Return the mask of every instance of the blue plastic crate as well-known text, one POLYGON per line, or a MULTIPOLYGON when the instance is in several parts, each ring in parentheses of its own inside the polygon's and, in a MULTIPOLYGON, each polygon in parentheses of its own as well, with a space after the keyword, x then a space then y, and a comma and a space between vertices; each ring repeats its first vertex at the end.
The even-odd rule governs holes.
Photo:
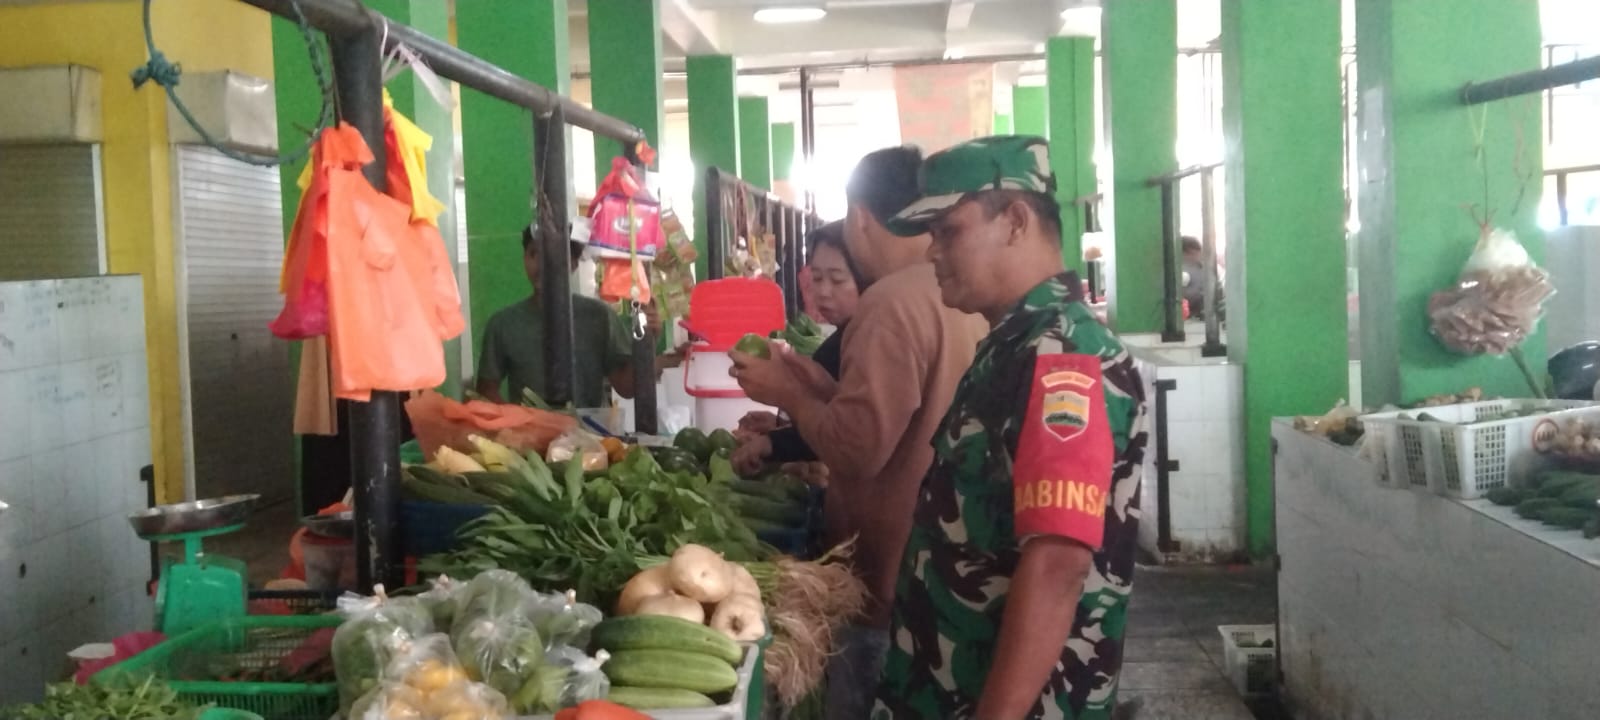
POLYGON ((490 508, 484 505, 434 503, 417 501, 401 501, 400 506, 400 539, 403 555, 417 557, 453 550, 457 544, 457 531, 461 526, 486 514, 490 508))

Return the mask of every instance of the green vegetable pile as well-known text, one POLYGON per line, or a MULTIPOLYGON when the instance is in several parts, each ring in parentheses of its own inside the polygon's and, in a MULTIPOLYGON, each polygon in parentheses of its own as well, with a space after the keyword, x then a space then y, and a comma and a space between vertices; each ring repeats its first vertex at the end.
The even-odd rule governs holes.
POLYGON ((1600 476, 1564 471, 1551 471, 1537 475, 1528 487, 1505 487, 1492 490, 1487 496, 1491 502, 1504 506, 1512 506, 1520 517, 1537 520, 1564 529, 1583 530, 1585 538, 1600 537, 1600 512, 1596 508, 1596 503, 1600 498, 1600 476))
POLYGON ((624 460, 601 472, 586 473, 576 462, 562 466, 560 482, 536 454, 528 456, 526 469, 471 474, 471 489, 497 501, 488 514, 463 526, 457 534, 461 544, 451 552, 426 557, 419 562, 420 574, 471 577, 501 567, 525 578, 535 590, 561 592, 572 589, 580 601, 605 607, 626 581, 641 569, 640 558, 667 555, 683 544, 697 543, 716 550, 732 561, 758 560, 767 553, 732 508, 730 482, 735 478, 730 462, 720 454, 709 454, 710 477, 688 469, 668 470, 643 448, 633 448, 624 460))
POLYGON ((796 352, 809 357, 813 354, 825 339, 820 326, 806 314, 802 313, 795 318, 791 320, 783 330, 772 333, 771 337, 775 339, 781 339, 788 343, 796 352))
POLYGON ((744 523, 756 533, 796 531, 805 528, 810 516, 810 488, 804 481, 780 472, 771 472, 757 479, 740 479, 731 483, 733 504, 744 523))
POLYGON ((170 687, 149 677, 140 683, 109 687, 98 684, 79 685, 70 681, 47 686, 45 699, 38 703, 0 708, 0 720, 196 720, 205 708, 185 702, 170 687))

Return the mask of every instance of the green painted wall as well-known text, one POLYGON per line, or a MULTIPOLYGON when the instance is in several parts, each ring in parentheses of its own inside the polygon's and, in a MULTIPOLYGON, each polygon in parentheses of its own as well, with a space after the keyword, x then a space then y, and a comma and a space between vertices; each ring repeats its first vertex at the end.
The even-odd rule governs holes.
POLYGON ((1012 120, 1015 134, 1048 137, 1049 131, 1049 108, 1048 89, 1043 86, 1016 86, 1013 91, 1013 107, 1012 120))
POLYGON ((1119 333, 1158 332, 1162 316, 1162 220, 1159 188, 1146 186, 1147 179, 1176 169, 1176 35, 1177 17, 1175 0, 1126 1, 1107 3, 1102 15, 1106 101, 1105 122, 1113 161, 1107 190, 1112 197, 1111 231, 1113 268, 1107 279, 1110 322, 1119 333))
POLYGON ((772 167, 771 136, 768 99, 764 97, 739 97, 738 102, 738 113, 740 148, 740 161, 739 174, 745 181, 762 188, 771 190, 773 175, 772 167))
POLYGON ((1227 339, 1231 361, 1243 364, 1248 546, 1253 555, 1269 554, 1274 543, 1270 422, 1273 417, 1320 414, 1348 395, 1344 257, 1339 3, 1306 2, 1263 3, 1252 0, 1225 0, 1222 7, 1223 99, 1226 158, 1227 339))
POLYGON ((774 182, 791 180, 796 152, 796 128, 795 123, 785 123, 772 123, 771 128, 771 141, 772 175, 774 182))
POLYGON ((1083 209, 1073 204, 1073 199, 1096 193, 1096 173, 1093 160, 1095 138, 1094 115, 1095 90, 1094 65, 1094 39, 1083 37, 1055 37, 1048 40, 1046 46, 1049 134, 1052 165, 1057 182, 1057 197, 1062 207, 1062 239, 1063 253, 1068 267, 1083 272, 1082 235, 1085 230, 1083 209))
POLYGON ((734 58, 724 55, 690 56, 686 59, 690 150, 695 169, 695 243, 700 255, 696 263, 696 278, 703 279, 709 278, 706 251, 709 236, 706 223, 705 171, 711 166, 734 173, 739 166, 739 129, 734 58))
POLYGON ((1013 116, 1007 113, 995 113, 993 121, 993 134, 998 135, 1008 135, 1014 133, 1013 116))
MULTIPOLYGON (((529 295, 531 290, 520 260, 522 231, 533 219, 534 195, 531 161, 533 154, 533 118, 529 111, 464 88, 461 92, 462 134, 468 233, 471 319, 474 338, 481 342, 484 326, 492 313, 529 295)), ((456 4, 456 18, 459 47, 515 74, 567 95, 571 90, 568 63, 568 16, 566 0, 474 0, 456 4)), ((570 167, 549 169, 553 172, 570 172, 570 167)))
MULTIPOLYGON (((659 0, 630 0, 626 2, 595 2, 589 4, 588 32, 591 58, 602 58, 604 62, 591 62, 591 96, 594 109, 634 124, 643 131, 652 147, 660 149, 664 101, 659 0)), ((594 156, 597 181, 609 174, 612 159, 624 150, 615 142, 596 137, 594 156)))
MULTIPOLYGON (((1362 145, 1356 150, 1363 160, 1360 211, 1359 265, 1363 400, 1367 405, 1410 401, 1480 385, 1488 395, 1524 397, 1530 393, 1510 358, 1462 357, 1447 351, 1430 335, 1425 311, 1429 294, 1450 284, 1473 249, 1479 229, 1463 207, 1475 204, 1496 209, 1494 224, 1514 229, 1535 259, 1542 257, 1542 241, 1534 218, 1542 183, 1534 176, 1518 209, 1519 171, 1537 173, 1542 166, 1539 94, 1467 108, 1455 100, 1461 84, 1539 68, 1541 36, 1537 3, 1496 0, 1459 0, 1446 15, 1430 4, 1401 0, 1356 0, 1362 145), (1486 156, 1488 195, 1485 199, 1485 177, 1475 156, 1475 136, 1481 131, 1486 156)), ((1536 369, 1545 355, 1542 331, 1522 347, 1536 369)))

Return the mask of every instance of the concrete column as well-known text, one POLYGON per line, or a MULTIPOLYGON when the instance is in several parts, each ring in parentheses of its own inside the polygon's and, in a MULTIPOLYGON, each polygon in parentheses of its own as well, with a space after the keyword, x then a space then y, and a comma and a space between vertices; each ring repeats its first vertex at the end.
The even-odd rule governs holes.
POLYGON ((1048 89, 1043 86, 1016 86, 1013 92, 1013 106, 1012 121, 1015 134, 1048 137, 1049 131, 1049 110, 1048 89))
MULTIPOLYGON (((416 74, 407 72, 387 85, 395 110, 409 118, 434 139, 427 156, 427 182, 430 193, 453 208, 438 218, 439 231, 451 258, 457 257, 456 210, 453 206, 455 143, 452 111, 437 103, 416 74)), ((437 39, 448 40, 450 16, 448 6, 431 0, 367 0, 367 5, 398 23, 409 25, 437 39)), ((462 375, 460 337, 445 342, 447 379, 439 391, 451 397, 459 397, 462 375)))
MULTIPOLYGON (((1429 294, 1451 284, 1472 250, 1480 230, 1463 206, 1474 205, 1493 211, 1493 225, 1514 230, 1536 260, 1543 254, 1535 213, 1541 188, 1540 96, 1536 94, 1467 108, 1455 100, 1461 84, 1539 68, 1541 39, 1538 3, 1495 0, 1460 0, 1442 14, 1433 5, 1402 0, 1356 0, 1359 77, 1360 168, 1358 257, 1361 316, 1362 398, 1367 405, 1411 401, 1479 385, 1487 395, 1528 396, 1529 390, 1510 358, 1465 357, 1449 352, 1430 335, 1426 309, 1429 294), (1481 165, 1475 151, 1480 139, 1485 156, 1481 165)), ((1544 364, 1543 332, 1527 340, 1522 350, 1536 369, 1544 364)))
POLYGON ((796 153, 796 144, 797 130, 795 124, 791 122, 773 123, 770 130, 771 138, 772 176, 774 183, 791 181, 796 153))
POLYGON ((764 97, 739 97, 738 110, 740 149, 740 163, 739 174, 746 181, 758 187, 771 190, 773 180, 771 147, 772 143, 769 115, 769 100, 764 97))
MULTIPOLYGON (((486 321, 495 311, 530 295, 531 289, 520 260, 522 230, 532 221, 535 201, 532 172, 533 146, 533 121, 531 112, 471 90, 462 89, 461 119, 468 233, 472 337, 481 341, 486 321)), ((567 0, 475 0, 456 4, 456 19, 459 47, 513 73, 563 94, 570 93, 567 0)), ((567 166, 547 168, 541 171, 570 173, 570 156, 567 166)))
POLYGON ((1145 185, 1149 178, 1176 170, 1176 0, 1107 0, 1102 15, 1106 105, 1104 120, 1112 157, 1109 191, 1112 269, 1107 279, 1111 325, 1121 333, 1156 332, 1162 324, 1162 215, 1159 189, 1145 185))
POLYGON ((1057 183, 1057 197, 1062 207, 1062 247, 1067 266, 1082 272, 1082 236, 1085 231, 1083 209, 1073 204, 1073 199, 1096 192, 1096 176, 1093 158, 1095 138, 1094 115, 1094 39, 1087 37, 1055 37, 1048 40, 1046 47, 1048 86, 1048 122, 1052 164, 1057 183))
POLYGON ((700 255, 695 265, 697 279, 709 278, 706 251, 709 234, 706 221, 707 201, 705 183, 705 171, 712 166, 733 174, 739 167, 739 129, 734 58, 726 55, 689 56, 686 61, 690 144, 690 152, 695 168, 695 243, 700 255))
MULTIPOLYGON (((664 94, 659 0, 630 0, 626 2, 594 2, 589 4, 588 24, 592 103, 595 109, 631 123, 643 130, 651 146, 659 149, 663 122, 664 94)), ((615 141, 597 137, 595 141, 595 161, 597 182, 609 172, 612 159, 624 151, 615 141)))
POLYGON ((1255 556, 1271 553, 1273 522, 1271 418, 1322 413, 1348 393, 1342 176, 1342 128, 1340 6, 1332 2, 1263 3, 1252 0, 1225 0, 1222 7, 1222 27, 1228 281, 1226 315, 1230 360, 1243 366, 1248 546, 1255 556))

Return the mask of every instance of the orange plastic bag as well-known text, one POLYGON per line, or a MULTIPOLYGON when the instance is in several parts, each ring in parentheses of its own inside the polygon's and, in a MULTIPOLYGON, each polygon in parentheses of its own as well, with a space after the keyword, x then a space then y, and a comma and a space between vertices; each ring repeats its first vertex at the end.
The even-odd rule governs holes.
POLYGON ((353 167, 358 168, 374 159, 364 143, 352 144, 347 136, 355 131, 343 126, 323 133, 314 148, 312 158, 299 178, 302 196, 291 231, 280 278, 280 291, 285 297, 283 311, 268 325, 274 335, 286 339, 305 339, 326 334, 328 330, 328 308, 327 289, 328 275, 327 252, 328 178, 331 171, 353 167))
POLYGON ((424 457, 431 460, 439 447, 446 446, 468 453, 476 450, 467 438, 473 434, 482 435, 521 452, 537 451, 542 455, 553 440, 577 426, 577 420, 570 416, 516 405, 474 400, 462 403, 430 390, 417 393, 404 405, 424 457))

